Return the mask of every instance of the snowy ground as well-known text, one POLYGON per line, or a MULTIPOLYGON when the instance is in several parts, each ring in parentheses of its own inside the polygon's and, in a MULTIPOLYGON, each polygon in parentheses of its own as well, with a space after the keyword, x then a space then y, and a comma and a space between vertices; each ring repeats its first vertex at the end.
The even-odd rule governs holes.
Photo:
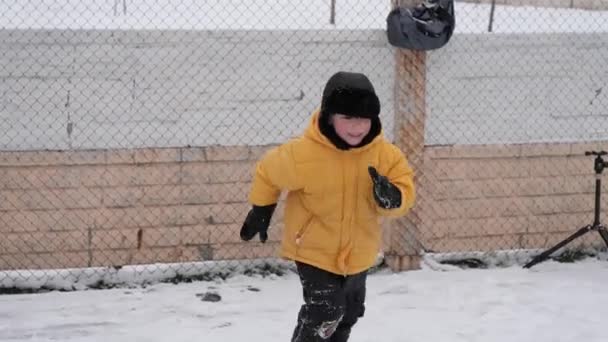
MULTIPOLYGON (((572 264, 545 262, 529 270, 516 267, 498 269, 434 271, 429 269, 393 274, 383 270, 369 278, 366 315, 355 328, 351 341, 448 342, 539 342, 606 341, 605 320, 608 315, 608 290, 608 262, 589 259, 572 264)), ((99 290, 0 296, 0 341, 173 341, 250 341, 281 342, 289 340, 301 299, 297 276, 290 274, 285 276, 262 277, 235 276, 225 281, 151 285, 146 288, 99 290), (214 290, 223 297, 220 302, 204 302, 196 295, 214 290)))

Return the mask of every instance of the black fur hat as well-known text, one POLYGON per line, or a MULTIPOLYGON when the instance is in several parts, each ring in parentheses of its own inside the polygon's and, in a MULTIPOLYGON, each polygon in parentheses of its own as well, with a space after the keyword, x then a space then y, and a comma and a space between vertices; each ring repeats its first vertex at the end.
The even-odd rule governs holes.
POLYGON ((381 107, 373 86, 370 80, 364 74, 340 71, 330 77, 324 88, 321 107, 321 113, 319 121, 319 127, 321 131, 334 145, 340 149, 346 150, 353 147, 361 147, 371 142, 381 132, 381 123, 379 117, 381 107), (358 146, 351 146, 337 135, 331 123, 331 116, 338 113, 349 116, 368 118, 372 121, 371 130, 358 146))

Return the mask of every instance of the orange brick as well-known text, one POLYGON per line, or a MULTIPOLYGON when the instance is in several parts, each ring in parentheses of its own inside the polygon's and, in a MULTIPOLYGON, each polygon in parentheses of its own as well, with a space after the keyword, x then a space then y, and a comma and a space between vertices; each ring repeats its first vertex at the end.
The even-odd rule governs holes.
POLYGON ((254 162, 256 162, 260 160, 264 155, 266 153, 271 149, 277 146, 277 145, 272 144, 274 145, 253 146, 250 147, 250 157, 249 159, 254 162))
POLYGON ((568 214, 560 213, 562 214, 540 215, 532 216, 529 220, 530 222, 528 232, 533 233, 569 232, 568 231, 573 232, 586 225, 592 223, 593 219, 593 214, 584 214, 580 213, 576 214, 568 214))
MULTIPOLYGON (((595 190, 595 177, 588 175, 571 175, 567 176, 558 177, 551 180, 554 185, 555 193, 564 193, 568 194, 579 193, 594 194, 595 190)), ((601 189, 603 193, 608 193, 608 191, 604 189, 601 189)))
POLYGON ((586 175, 592 180, 594 176, 594 158, 590 156, 580 156, 572 156, 566 159, 566 163, 562 172, 563 174, 568 175, 586 175))
POLYGON ((250 151, 248 146, 209 146, 205 148, 206 158, 207 161, 217 161, 222 160, 226 161, 243 160, 248 160, 249 158, 250 151))
POLYGON ((43 190, 18 190, 0 191, 0 210, 18 210, 49 209, 76 209, 91 208, 100 206, 101 200, 100 196, 96 193, 83 188, 77 189, 65 189, 43 190))
POLYGON ((155 247, 162 247, 177 246, 181 244, 181 227, 162 227, 160 228, 146 228, 142 229, 143 235, 142 245, 144 248, 155 247))
POLYGON ((133 250, 127 249, 101 249, 99 250, 93 250, 91 254, 92 254, 91 267, 111 266, 121 266, 128 265, 132 263, 133 255, 133 250))
POLYGON ((94 250, 117 249, 130 249, 137 248, 138 244, 139 229, 114 229, 110 230, 92 230, 91 246, 90 248, 94 250))
POLYGON ((564 170, 567 170, 569 162, 567 158, 551 157, 536 157, 532 158, 525 158, 525 166, 528 170, 528 174, 530 177, 551 176, 559 176, 564 174, 564 170))
MULTIPOLYGON (((523 247, 529 249, 535 248, 546 249, 554 246, 571 235, 574 231, 569 232, 554 232, 535 234, 529 234, 525 236, 523 247)), ((603 242, 597 232, 590 232, 585 235, 569 243, 565 248, 572 249, 584 247, 597 246, 600 244, 602 248, 604 246, 603 242)))
MULTIPOLYGON (((605 141, 595 141, 597 142, 592 142, 574 143, 571 145, 571 149, 570 153, 575 156, 584 156, 586 151, 595 151, 606 150, 605 145, 605 141)), ((589 156, 588 156, 585 158, 593 158, 589 156)))
POLYGON ((506 179, 488 179, 477 181, 476 179, 474 182, 481 193, 481 197, 489 198, 496 197, 509 197, 521 194, 517 191, 522 188, 522 181, 526 178, 508 178, 506 179))
POLYGON ((425 209, 423 218, 436 219, 450 219, 461 218, 466 217, 465 212, 465 205, 454 205, 454 201, 433 201, 428 203, 428 205, 425 209))
MULTIPOLYGON (((108 253, 99 256, 98 263, 105 265, 120 265, 143 264, 166 263, 177 263, 213 260, 213 252, 209 246, 195 246, 185 247, 181 246, 168 248, 164 247, 160 247, 140 250, 120 250, 119 257, 115 257, 108 253), (124 261, 122 264, 117 263, 124 261)), ((188 265, 178 265, 180 271, 189 272, 188 265)), ((149 265, 146 270, 151 272, 155 271, 156 265, 149 265)))
POLYGON ((467 179, 501 179, 527 177, 529 174, 526 161, 519 158, 506 158, 504 159, 486 159, 470 161, 472 160, 462 160, 461 162, 465 163, 469 166, 469 171, 467 174, 467 179))
POLYGON ((80 185, 87 188, 94 187, 102 187, 110 185, 109 178, 111 178, 113 174, 108 172, 106 165, 91 165, 80 168, 80 185))
POLYGON ((22 152, 2 151, 0 153, 0 164, 4 166, 40 166, 65 165, 103 164, 105 157, 104 151, 100 150, 81 150, 77 151, 68 151, 64 152, 54 151, 26 151, 22 152))
POLYGON ((174 205, 181 204, 182 202, 183 190, 184 192, 186 188, 184 186, 172 185, 151 185, 138 188, 142 191, 142 196, 137 202, 137 204, 147 206, 174 205))
POLYGON ((244 203, 237 203, 192 205, 182 206, 175 210, 179 211, 180 219, 179 224, 189 225, 205 223, 210 224, 242 223, 248 212, 251 207, 248 203, 242 202, 244 203))
POLYGON ((252 180, 253 170, 253 163, 246 161, 235 161, 233 162, 217 162, 195 163, 188 163, 183 165, 182 170, 182 182, 186 184, 223 183, 238 182, 249 182, 252 180))
POLYGON ((566 156, 570 154, 573 146, 569 143, 537 143, 535 144, 523 144, 521 150, 521 155, 525 157, 532 156, 566 156))
POLYGON ((14 233, 5 234, 0 241, 0 253, 4 254, 15 253, 35 253, 73 251, 87 250, 88 242, 87 232, 75 231, 67 231, 65 232, 36 232, 14 233))
MULTIPOLYGON (((133 253, 132 264, 142 264, 165 263, 171 263, 178 262, 182 254, 182 247, 156 247, 154 248, 143 248, 139 250, 134 250, 133 253)), ((151 271, 153 271, 155 267, 151 266, 151 271)))
POLYGON ((196 185, 188 186, 184 188, 183 197, 183 203, 188 204, 200 204, 223 203, 247 202, 248 191, 250 190, 250 184, 246 183, 226 183, 224 184, 218 184, 196 185))
POLYGON ((180 216, 181 214, 179 206, 162 206, 158 207, 140 207, 118 208, 106 208, 98 210, 95 220, 96 227, 101 229, 122 228, 135 228, 152 227, 173 226, 183 224, 180 216))
POLYGON ((496 216, 519 216, 527 214, 527 209, 515 199, 505 198, 491 198, 485 199, 481 198, 479 199, 469 199, 455 200, 436 202, 441 206, 436 211, 437 219, 464 218, 480 218, 496 216))
POLYGON ((140 149, 135 149, 133 152, 133 156, 135 163, 141 164, 158 163, 172 163, 179 162, 181 158, 181 152, 179 148, 144 148, 140 149))
POLYGON ((8 211, 0 212, 0 232, 21 232, 44 231, 56 231, 79 230, 85 230, 94 225, 94 219, 91 214, 95 210, 66 210, 58 209, 60 210, 28 211, 8 211))
POLYGON ((111 150, 105 150, 105 163, 103 163, 107 165, 114 164, 135 164, 135 151, 132 149, 113 149, 111 150))
POLYGON ((94 192, 100 193, 103 197, 102 203, 104 207, 128 207, 135 206, 141 204, 144 192, 144 187, 109 187, 105 188, 91 190, 94 192))
POLYGON ((133 168, 135 184, 133 185, 176 185, 181 183, 181 165, 177 163, 173 163, 169 164, 158 164, 137 166, 133 168))
MULTIPOLYGON (((200 246, 186 247, 180 247, 181 253, 180 260, 185 262, 192 261, 203 261, 214 260, 213 249, 210 245, 198 245, 200 246)), ((189 271, 187 267, 183 270, 189 271)))
POLYGON ((592 212, 594 203, 593 204, 591 196, 587 195, 573 194, 575 195, 568 195, 538 196, 522 199, 531 214, 538 215, 569 213, 592 212))
POLYGON ((471 180, 446 180, 437 182, 436 192, 434 194, 434 199, 466 199, 477 198, 482 197, 482 192, 483 188, 479 182, 475 182, 471 180))
POLYGON ((425 146, 424 151, 424 156, 425 158, 434 159, 448 159, 452 157, 452 146, 425 146))
POLYGON ((214 249, 214 260, 248 259, 265 258, 274 257, 278 257, 278 253, 279 243, 272 243, 268 242, 264 244, 250 241, 246 243, 239 243, 229 244, 213 245, 214 249))
POLYGON ((453 160, 433 160, 433 163, 424 165, 424 170, 421 172, 434 179, 438 179, 442 180, 467 179, 470 171, 465 161, 453 160))
POLYGON ((78 168, 66 166, 60 166, 56 167, 26 167, 6 168, 0 169, 0 189, 30 189, 53 188, 74 188, 80 186, 80 173, 78 168))
POLYGON ((208 162, 191 162, 187 163, 183 163, 181 171, 181 178, 182 184, 206 184, 211 182, 212 167, 212 163, 208 162))
MULTIPOLYGON (((0 271, 9 270, 13 270, 27 268, 23 264, 26 260, 27 254, 4 254, 0 253, 0 271)), ((18 278, 22 278, 24 276, 19 274, 18 278)), ((27 279, 27 274, 25 276, 27 279)))
POLYGON ((207 225, 201 224, 199 225, 185 226, 181 227, 181 233, 180 231, 181 241, 183 246, 194 246, 208 244, 210 243, 210 237, 213 231, 217 228, 213 225, 207 225))
POLYGON ((425 234, 429 234, 434 238, 442 238, 447 236, 451 238, 472 237, 499 235, 518 233, 526 233, 528 226, 528 219, 525 215, 520 217, 501 217, 474 219, 466 219, 442 221, 438 221, 429 226, 425 227, 425 234))
POLYGON ((522 147, 516 144, 509 145, 463 145, 425 147, 425 153, 431 153, 432 157, 441 159, 448 158, 454 158, 458 159, 463 158, 494 158, 498 157, 503 158, 517 157, 520 156, 522 147))
POLYGON ((129 186, 154 185, 176 185, 180 183, 180 165, 176 163, 172 164, 119 165, 100 166, 91 167, 83 171, 83 185, 90 187, 102 186, 106 187, 129 186))
POLYGON ((227 225, 224 224, 220 225, 214 225, 210 226, 209 234, 210 243, 214 244, 237 243, 242 242, 240 238, 240 230, 243 224, 229 224, 227 225))
POLYGON ((522 196, 534 196, 552 194, 560 190, 561 186, 559 181, 559 177, 533 177, 529 178, 523 178, 518 180, 517 183, 513 183, 513 188, 516 194, 522 196))
POLYGON ((434 239, 428 241, 426 247, 437 252, 463 252, 484 251, 482 252, 501 250, 518 249, 523 247, 523 235, 516 235, 489 236, 455 239, 434 239))
POLYGON ((16 269, 27 270, 22 272, 24 277, 27 278, 28 276, 27 272, 31 270, 40 269, 51 269, 74 268, 87 267, 89 264, 89 256, 88 252, 58 252, 54 253, 23 253, 15 254, 9 257, 0 254, 0 260, 6 259, 8 265, 2 265, 7 269, 18 270, 16 269))
POLYGON ((183 162, 193 162, 206 161, 205 151, 205 147, 190 147, 186 148, 182 148, 181 151, 181 159, 179 159, 183 162))

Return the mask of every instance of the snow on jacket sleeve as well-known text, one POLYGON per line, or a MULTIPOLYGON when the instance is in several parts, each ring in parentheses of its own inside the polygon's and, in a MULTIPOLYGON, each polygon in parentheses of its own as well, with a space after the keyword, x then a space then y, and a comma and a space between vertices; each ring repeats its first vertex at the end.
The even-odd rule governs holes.
POLYGON ((277 203, 282 190, 292 191, 301 188, 297 175, 293 149, 296 143, 292 141, 269 150, 256 165, 251 191, 249 197, 249 201, 254 205, 262 206, 277 203))
POLYGON ((382 169, 387 171, 385 175, 391 183, 398 187, 402 196, 401 205, 399 208, 389 209, 377 208, 380 215, 390 217, 397 217, 405 215, 414 204, 415 200, 415 187, 413 179, 414 175, 413 171, 404 155, 399 148, 391 144, 387 146, 387 157, 385 161, 387 165, 383 165, 382 169))

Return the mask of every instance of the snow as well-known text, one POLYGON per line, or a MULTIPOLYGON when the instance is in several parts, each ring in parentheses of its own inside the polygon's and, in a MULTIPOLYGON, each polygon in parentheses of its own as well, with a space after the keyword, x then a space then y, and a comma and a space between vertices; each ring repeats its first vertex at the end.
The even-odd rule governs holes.
MULTIPOLYGON (((438 271, 427 268, 417 271, 394 273, 382 270, 369 276, 365 315, 355 327, 350 341, 417 342, 560 342, 604 342, 606 337, 604 317, 608 317, 608 292, 604 290, 608 279, 608 263, 604 260, 586 259, 572 264, 548 261, 528 270, 517 266, 503 268, 463 270, 453 267, 438 271)), ((255 276, 235 275, 225 280, 172 284, 158 284, 145 287, 0 296, 0 340, 5 341, 160 341, 289 341, 301 301, 301 290, 296 274, 290 273, 283 276, 255 276), (218 302, 205 302, 200 299, 205 293, 217 293, 223 298, 218 302)))
MULTIPOLYGON (((0 341, 168 341, 289 341, 301 301, 301 289, 296 275, 245 276, 227 264, 212 264, 232 274, 228 279, 175 284, 146 282, 166 280, 179 274, 164 265, 153 269, 161 271, 146 275, 147 266, 132 266, 116 269, 61 270, 55 273, 25 270, 0 273, 0 287, 37 288, 42 286, 73 291, 0 296, 0 341), (90 286, 99 283, 122 285, 117 289, 89 290, 90 286), (217 292, 223 299, 218 302, 200 301, 204 294, 217 292)), ((547 261, 528 270, 516 265, 500 268, 466 270, 433 262, 426 263, 423 270, 395 274, 384 270, 369 276, 366 315, 355 328, 350 342, 378 341, 437 342, 513 342, 606 341, 604 317, 608 317, 607 264, 605 260, 587 259, 570 265, 547 261)), ((56 28, 85 29, 171 29, 194 30, 247 29, 384 29, 389 2, 384 0, 382 7, 371 1, 355 0, 337 0, 336 25, 329 25, 329 0, 301 1, 236 0, 217 2, 159 0, 152 2, 141 0, 118 1, 98 0, 68 1, 42 0, 0 2, 0 29, 56 28)), ((497 6, 492 30, 499 33, 579 32, 608 32, 607 12, 566 9, 549 9, 497 6)), ((458 3, 456 7, 457 25, 455 34, 487 32, 490 5, 458 3)), ((198 264, 179 266, 189 270, 185 276, 204 273, 211 265, 198 264)))
MULTIPOLYGON (((252 30, 343 29, 386 29, 386 17, 390 9, 390 1, 346 0, 336 1, 335 24, 330 24, 330 0, 311 0, 296 2, 289 0, 227 0, 223 1, 185 0, 176 1, 170 0, 84 0, 78 1, 60 0, 14 0, 0 2, 0 29, 88 29, 183 30, 252 30)), ((497 5, 494 14, 493 33, 604 32, 608 31, 607 11, 592 11, 579 9, 505 6, 497 5)), ((455 34, 487 32, 490 18, 491 6, 487 4, 476 4, 455 2, 456 24, 455 34)))

